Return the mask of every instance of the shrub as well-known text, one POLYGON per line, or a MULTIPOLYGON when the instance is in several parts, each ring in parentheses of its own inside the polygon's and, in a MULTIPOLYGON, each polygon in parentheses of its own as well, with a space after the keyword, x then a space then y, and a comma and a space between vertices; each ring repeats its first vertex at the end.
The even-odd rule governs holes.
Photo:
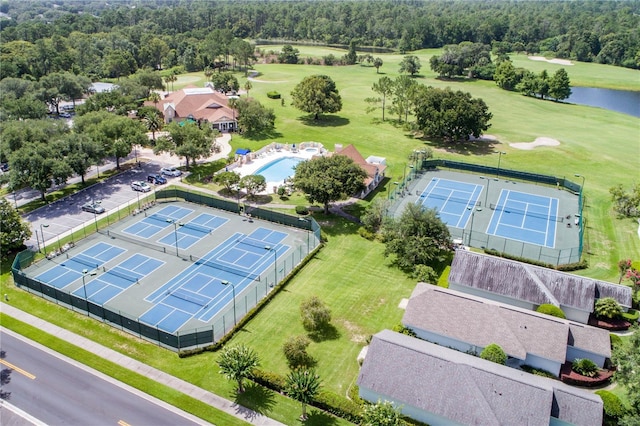
POLYGON ((290 336, 283 346, 283 352, 288 362, 291 367, 306 366, 310 365, 313 361, 307 352, 307 348, 311 342, 306 336, 290 336))
POLYGON ((312 405, 323 410, 354 423, 360 423, 362 410, 360 405, 343 397, 339 396, 334 393, 327 391, 320 391, 314 400, 312 405))
POLYGON ((359 227, 358 230, 358 234, 362 237, 370 241, 375 239, 375 234, 367 229, 366 227, 359 227))
POLYGON ((273 390, 277 392, 283 392, 286 385, 286 377, 281 376, 275 373, 270 372, 258 369, 253 369, 251 380, 261 385, 273 390))
POLYGON ((498 364, 505 365, 507 360, 507 356, 503 349, 499 345, 492 343, 483 349, 483 350, 480 354, 480 358, 493 362, 498 364))
POLYGON ((267 93, 267 97, 271 99, 279 99, 281 98, 281 94, 279 92, 275 91, 270 91, 268 92, 267 93))
POLYGON ((627 311, 622 313, 622 317, 626 320, 632 323, 633 323, 637 322, 640 316, 640 311, 633 309, 629 309, 628 313, 627 311))
POLYGON ((394 326, 392 330, 399 333, 404 334, 408 336, 415 337, 417 337, 416 333, 412 330, 408 328, 401 324, 398 324, 394 326))
POLYGON ((622 316, 622 310, 620 306, 614 298, 608 297, 596 300, 595 307, 595 315, 599 318, 614 319, 618 318, 622 316))
POLYGON ((595 392, 595 394, 599 395, 603 402, 604 414, 604 418, 603 425, 608 426, 618 426, 618 420, 626 414, 626 410, 619 397, 611 392, 604 390, 600 390, 595 392))
POLYGON ((531 374, 538 376, 545 377, 553 379, 557 379, 557 376, 554 374, 545 370, 526 365, 521 365, 521 369, 531 374))
POLYGON ((554 305, 550 304, 541 304, 536 310, 536 312, 542 313, 548 315, 556 317, 563 319, 567 319, 563 311, 558 307, 554 305))
POLYGON ((316 296, 312 296, 312 297, 302 302, 300 306, 300 311, 302 318, 302 322, 305 329, 310 332, 317 332, 330 324, 331 320, 331 310, 316 296))
POLYGON ((307 207, 305 206, 297 205, 295 208, 296 213, 300 215, 305 215, 309 214, 309 211, 307 207))
POLYGON ((597 377, 599 370, 598 366, 591 360, 586 358, 581 359, 577 359, 573 361, 572 366, 572 370, 581 375, 587 377, 597 377))

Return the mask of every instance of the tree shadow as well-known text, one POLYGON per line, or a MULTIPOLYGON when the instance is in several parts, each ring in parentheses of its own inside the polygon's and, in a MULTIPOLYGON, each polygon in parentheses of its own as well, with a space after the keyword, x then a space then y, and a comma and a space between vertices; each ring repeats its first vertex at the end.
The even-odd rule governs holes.
POLYGON ((302 122, 304 125, 316 127, 336 127, 348 125, 351 121, 349 119, 344 117, 333 115, 319 115, 318 119, 316 120, 313 114, 307 116, 299 117, 298 121, 302 122))
POLYGON ((236 395, 235 401, 237 405, 235 407, 236 413, 242 415, 243 418, 248 421, 254 420, 256 413, 267 415, 273 408, 275 404, 274 391, 271 390, 254 382, 246 381, 245 386, 245 392, 236 395))
POLYGON ((442 76, 438 76, 434 78, 439 81, 447 82, 462 83, 474 82, 478 80, 477 78, 464 76, 458 76, 448 77, 442 76))
POLYGON ((333 425, 337 424, 337 419, 331 415, 318 409, 308 409, 306 421, 299 421, 307 426, 322 426, 333 425))
POLYGON ((452 141, 439 138, 440 139, 429 139, 415 138, 425 141, 425 144, 435 149, 439 149, 451 153, 469 156, 474 155, 486 155, 493 154, 497 148, 495 147, 500 144, 500 141, 492 139, 480 137, 480 138, 467 141, 452 141))
POLYGON ((311 369, 316 367, 318 363, 316 359, 311 356, 307 354, 306 355, 301 361, 300 359, 298 363, 294 364, 289 363, 289 366, 291 370, 301 367, 307 369, 311 369))
POLYGON ((317 343, 324 341, 330 340, 334 340, 338 339, 341 335, 339 331, 333 324, 328 324, 323 327, 317 330, 308 333, 309 338, 313 341, 317 343))

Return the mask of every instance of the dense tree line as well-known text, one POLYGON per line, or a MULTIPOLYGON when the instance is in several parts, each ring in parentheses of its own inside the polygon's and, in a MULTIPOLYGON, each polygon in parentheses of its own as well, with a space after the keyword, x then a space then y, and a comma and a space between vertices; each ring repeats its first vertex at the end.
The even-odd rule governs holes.
POLYGON ((165 0, 138 2, 82 2, 62 0, 55 2, 2 2, 0 10, 12 19, 0 19, 2 45, 0 67, 0 75, 17 77, 28 75, 38 78, 52 72, 70 71, 91 76, 122 76, 131 74, 141 67, 160 68, 183 66, 191 72, 221 63, 247 65, 253 52, 243 39, 275 39, 392 48, 402 52, 458 44, 465 41, 490 45, 494 51, 502 50, 549 54, 559 57, 638 68, 640 45, 640 3, 631 1, 471 2, 462 1, 406 2, 382 1, 377 2, 291 1, 257 2, 248 1, 216 2, 165 0))

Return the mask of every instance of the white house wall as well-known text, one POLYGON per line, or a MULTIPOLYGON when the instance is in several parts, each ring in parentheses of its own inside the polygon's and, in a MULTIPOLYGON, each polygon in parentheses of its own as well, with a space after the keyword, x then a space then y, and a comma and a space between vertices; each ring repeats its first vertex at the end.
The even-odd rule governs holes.
POLYGON ((458 291, 475 296, 481 297, 498 302, 522 308, 530 310, 535 310, 536 305, 530 302, 520 300, 498 294, 475 288, 476 287, 470 287, 453 283, 449 283, 449 289, 458 291))
MULTIPOLYGON (((379 401, 388 401, 393 403, 397 407, 402 407, 401 410, 402 414, 411 418, 432 426, 445 426, 449 425, 454 426, 458 426, 462 424, 455 422, 443 417, 416 407, 407 404, 403 401, 397 401, 385 395, 381 395, 370 389, 359 387, 359 396, 363 399, 373 404, 377 403, 379 401)), ((428 395, 424 395, 424 398, 428 398, 428 395)))
POLYGON ((454 349, 463 352, 468 352, 473 349, 475 351, 480 352, 483 348, 476 349, 477 347, 466 342, 459 341, 459 340, 444 336, 420 329, 416 329, 411 327, 411 325, 404 325, 410 328, 415 332, 417 337, 423 340, 440 345, 441 346, 454 349))
POLYGON ((533 354, 527 353, 527 355, 524 364, 547 371, 556 375, 559 376, 562 364, 555 361, 544 358, 533 354))
POLYGON ((566 319, 572 320, 583 324, 587 324, 589 318, 590 312, 587 312, 570 307, 569 306, 561 305, 560 307, 565 314, 566 319))
POLYGON ((572 362, 577 359, 581 359, 586 358, 591 360, 599 366, 597 367, 603 368, 606 360, 605 356, 595 354, 591 352, 570 346, 568 346, 567 351, 566 360, 572 362))

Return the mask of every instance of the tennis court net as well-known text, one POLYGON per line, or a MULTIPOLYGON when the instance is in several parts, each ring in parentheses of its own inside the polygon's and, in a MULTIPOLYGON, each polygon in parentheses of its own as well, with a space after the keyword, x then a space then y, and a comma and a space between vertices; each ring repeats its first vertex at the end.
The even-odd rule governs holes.
POLYGON ((198 265, 204 265, 216 269, 227 272, 246 278, 256 281, 260 281, 260 275, 254 274, 244 271, 229 267, 210 260, 200 258, 190 255, 191 261, 198 265))
POLYGON ((138 283, 139 282, 139 278, 138 277, 134 277, 119 271, 115 269, 108 269, 105 267, 103 267, 103 271, 108 274, 109 274, 122 278, 134 283, 138 283))
POLYGON ((163 226, 166 226, 167 224, 177 222, 177 220, 168 216, 166 216, 156 213, 148 214, 148 212, 145 212, 145 216, 148 218, 152 219, 159 222, 162 222, 163 226))
POLYGON ((466 199, 455 197, 442 195, 438 194, 430 193, 426 194, 424 193, 420 195, 420 198, 432 198, 460 204, 470 205, 474 205, 480 207, 482 202, 476 200, 475 205, 470 198, 464 198, 466 199))
POLYGON ((212 229, 199 225, 190 222, 182 224, 182 227, 192 229, 199 232, 204 234, 208 234, 212 232, 212 229))
MULTIPOLYGON (((146 241, 142 241, 138 239, 131 237, 127 235, 117 233, 107 230, 106 235, 113 239, 120 239, 140 246, 145 247, 151 248, 160 252, 165 253, 167 252, 166 247, 157 245, 146 241)), ((103 231, 98 231, 101 232, 103 231)))
POLYGON ((95 269, 99 268, 99 263, 95 262, 92 262, 85 260, 78 256, 75 256, 71 258, 70 259, 68 254, 67 253, 67 258, 72 261, 82 264, 89 267, 93 269, 95 269))
POLYGON ((167 292, 167 294, 177 298, 183 300, 193 303, 200 306, 207 307, 210 300, 199 296, 193 293, 182 290, 179 288, 175 290, 167 292))
POLYGON ((536 217, 550 221, 560 222, 564 222, 564 218, 560 216, 547 215, 528 211, 526 213, 524 210, 510 207, 507 207, 503 205, 490 204, 490 209, 493 210, 502 211, 506 213, 514 213, 526 216, 536 217))
POLYGON ((236 241, 237 243, 242 244, 248 245, 254 247, 261 248, 266 250, 270 250, 271 246, 267 243, 264 241, 255 239, 248 237, 244 236, 246 237, 239 237, 236 241))

